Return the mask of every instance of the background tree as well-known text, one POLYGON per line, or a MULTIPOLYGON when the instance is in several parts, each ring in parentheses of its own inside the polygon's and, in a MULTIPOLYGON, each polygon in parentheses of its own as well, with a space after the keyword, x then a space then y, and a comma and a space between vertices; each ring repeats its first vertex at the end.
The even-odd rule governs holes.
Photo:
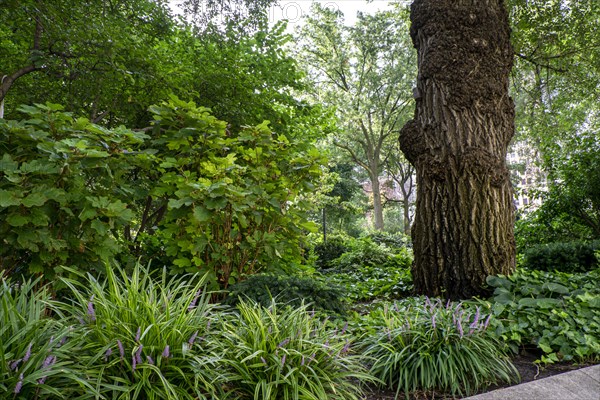
POLYGON ((411 36, 418 53, 419 73, 415 95, 417 101, 414 118, 402 128, 400 135, 401 148, 408 160, 415 166, 417 175, 417 197, 415 221, 412 233, 415 260, 412 273, 417 293, 458 299, 483 294, 486 276, 500 273, 509 274, 515 267, 514 221, 512 199, 513 192, 505 160, 508 146, 514 134, 514 104, 508 95, 509 77, 513 59, 507 10, 502 0, 495 0, 483 3, 475 0, 416 0, 411 7, 411 36))
POLYGON ((386 198, 386 202, 398 202, 402 208, 403 233, 410 236, 412 221, 412 209, 414 205, 416 197, 415 170, 414 166, 407 161, 403 155, 399 147, 399 143, 395 142, 393 147, 388 150, 385 161, 385 170, 390 179, 387 183, 394 184, 401 197, 398 199, 390 199, 386 198))
POLYGON ((4 0, 0 11, 0 57, 4 60, 0 69, 0 101, 5 100, 7 113, 12 113, 20 104, 43 103, 50 101, 64 104, 69 110, 88 117, 94 122, 102 121, 114 125, 125 123, 131 126, 144 126, 147 121, 146 107, 165 95, 167 73, 161 60, 162 50, 158 44, 161 40, 167 40, 175 25, 166 2, 149 0, 119 0, 115 1, 95 0, 88 2, 73 1, 23 0, 4 0))
POLYGON ((407 111, 411 103, 412 71, 415 62, 414 55, 408 51, 407 14, 401 10, 379 12, 373 15, 359 13, 356 25, 352 27, 344 26, 342 12, 327 9, 315 4, 312 15, 307 19, 301 33, 307 41, 303 49, 303 57, 311 68, 310 73, 316 88, 315 98, 337 109, 341 123, 339 132, 334 135, 334 144, 345 151, 354 163, 366 172, 372 188, 375 229, 380 230, 384 229, 382 196, 380 182, 385 160, 384 148, 394 139, 393 132, 399 129, 403 121, 408 118, 407 111))
POLYGON ((593 238, 590 226, 577 221, 573 216, 582 212, 580 201, 569 202, 566 198, 576 199, 566 193, 580 192, 580 199, 589 198, 588 189, 594 186, 592 171, 581 171, 582 177, 573 176, 565 181, 565 172, 577 175, 575 168, 583 152, 588 160, 594 149, 593 138, 600 129, 600 91, 597 83, 600 79, 600 6, 597 2, 556 0, 548 1, 533 1, 511 0, 509 4, 516 61, 512 79, 512 92, 516 102, 516 128, 515 147, 529 149, 530 156, 526 163, 542 171, 537 182, 527 188, 529 197, 538 196, 543 202, 541 208, 525 215, 517 222, 517 234, 518 244, 521 248, 537 243, 593 238))

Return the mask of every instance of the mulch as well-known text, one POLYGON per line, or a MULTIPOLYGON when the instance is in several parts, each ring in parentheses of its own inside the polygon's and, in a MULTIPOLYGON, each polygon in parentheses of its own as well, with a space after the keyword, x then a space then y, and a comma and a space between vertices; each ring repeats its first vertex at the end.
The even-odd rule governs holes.
MULTIPOLYGON (((593 364, 556 363, 545 366, 534 363, 539 358, 539 354, 531 353, 525 350, 520 354, 511 359, 518 371, 521 377, 520 383, 524 383, 544 378, 593 365, 593 364)), ((464 396, 455 397, 447 394, 436 392, 414 392, 409 395, 408 400, 454 400, 463 398, 464 396)), ((382 390, 375 387, 369 387, 366 391, 367 396, 364 400, 391 400, 395 399, 395 391, 387 390, 382 390)), ((511 386, 508 383, 504 385, 490 387, 477 393, 473 393, 473 395, 498 389, 511 386)), ((401 393, 398 399, 405 399, 404 393, 401 393)))

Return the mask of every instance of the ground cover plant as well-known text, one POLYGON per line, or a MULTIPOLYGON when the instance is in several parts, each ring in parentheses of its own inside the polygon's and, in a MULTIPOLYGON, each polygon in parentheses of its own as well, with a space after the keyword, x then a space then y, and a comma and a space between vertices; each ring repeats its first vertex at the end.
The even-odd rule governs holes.
POLYGON ((274 300, 278 303, 294 307, 301 307, 304 303, 314 310, 341 315, 347 311, 348 305, 345 300, 346 292, 339 286, 332 285, 312 276, 304 277, 276 274, 257 274, 249 277, 245 280, 230 287, 228 295, 224 303, 231 305, 235 305, 242 301, 252 301, 268 308, 274 300))
POLYGON ((410 268, 412 261, 412 255, 410 250, 404 246, 396 247, 394 241, 384 242, 385 235, 379 235, 384 238, 374 237, 380 239, 378 243, 369 237, 358 239, 348 239, 347 244, 348 250, 342 253, 338 258, 328 261, 329 269, 322 271, 328 282, 344 287, 348 293, 349 298, 355 301, 371 301, 375 299, 392 299, 404 297, 411 293, 412 287, 410 268))
POLYGON ((540 349, 540 363, 552 363, 562 361, 573 361, 580 362, 600 360, 600 288, 597 283, 600 279, 600 268, 581 274, 573 273, 551 272, 520 269, 511 276, 494 276, 488 278, 488 284, 495 288, 494 296, 490 301, 482 302, 486 308, 491 310, 495 316, 495 332, 502 341, 511 345, 513 351, 517 352, 520 347, 540 349))
POLYGON ((453 395, 468 395, 494 384, 504 382, 513 383, 519 380, 518 373, 507 356, 507 350, 493 333, 488 330, 492 315, 483 313, 480 308, 466 308, 463 303, 442 302, 438 299, 410 298, 374 311, 367 317, 366 330, 363 343, 365 356, 373 360, 369 370, 386 386, 396 390, 396 398, 417 391, 449 393, 453 395))
POLYGON ((355 352, 353 341, 345 328, 335 330, 328 323, 328 319, 322 320, 304 304, 299 307, 279 307, 275 301, 268 307, 242 301, 238 305, 237 312, 225 318, 219 330, 221 334, 215 338, 215 357, 196 357, 199 368, 214 359, 213 365, 218 373, 217 382, 221 382, 226 392, 222 398, 265 400, 293 399, 320 400, 336 399, 343 400, 361 399, 362 389, 356 382, 373 380, 362 363, 362 357, 355 352))
MULTIPOLYGON (((147 267, 142 267, 138 264, 129 276, 124 271, 107 266, 105 279, 99 280, 89 275, 83 280, 63 280, 69 289, 68 299, 55 305, 55 309, 63 326, 73 325, 75 329, 72 341, 78 344, 70 359, 85 371, 86 380, 105 398, 142 399, 209 399, 214 390, 209 380, 202 380, 202 373, 209 374, 208 370, 192 369, 192 356, 203 352, 206 338, 211 335, 211 325, 217 309, 208 302, 209 295, 205 291, 206 279, 192 275, 175 278, 168 277, 164 269, 161 274, 152 274, 147 267)), ((89 396, 91 392, 87 391, 79 394, 84 397, 89 396)))

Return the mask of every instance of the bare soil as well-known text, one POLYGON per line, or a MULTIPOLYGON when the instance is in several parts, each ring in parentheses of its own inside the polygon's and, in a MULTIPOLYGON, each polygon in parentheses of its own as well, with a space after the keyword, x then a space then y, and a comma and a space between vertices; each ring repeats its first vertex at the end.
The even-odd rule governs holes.
MULTIPOLYGON (((520 384, 578 369, 593 365, 591 364, 558 363, 545 366, 541 366, 535 363, 535 360, 539 358, 539 354, 531 353, 525 350, 520 354, 512 358, 512 361, 519 373, 521 378, 520 384)), ((454 396, 438 392, 414 392, 409 395, 409 400, 453 400, 460 399, 464 396, 454 396)), ((395 399, 396 391, 388 390, 382 390, 375 387, 368 387, 366 400, 391 400, 395 399)), ((489 387, 473 395, 486 392, 505 387, 511 386, 510 384, 489 387)), ((398 400, 405 399, 404 395, 402 392, 398 398, 398 400)))

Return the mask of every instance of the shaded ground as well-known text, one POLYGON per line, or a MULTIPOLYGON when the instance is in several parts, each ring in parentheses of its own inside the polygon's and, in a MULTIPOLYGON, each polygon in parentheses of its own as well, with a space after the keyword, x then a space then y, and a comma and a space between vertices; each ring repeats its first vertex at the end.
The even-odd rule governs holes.
MULTIPOLYGON (((543 367, 539 366, 533 362, 540 357, 532 353, 524 352, 511 360, 519 372, 521 379, 520 383, 528 382, 593 365, 594 364, 580 364, 564 363, 554 364, 543 367)), ((453 397, 442 393, 421 392, 411 393, 409 400, 449 400, 460 399, 464 396, 453 397)), ((390 400, 395 398, 395 391, 385 390, 379 390, 376 388, 370 388, 371 392, 367 393, 366 400, 390 400)), ((501 385, 499 386, 493 386, 472 395, 510 386, 511 385, 501 385)), ((406 399, 402 393, 397 399, 406 399)))

